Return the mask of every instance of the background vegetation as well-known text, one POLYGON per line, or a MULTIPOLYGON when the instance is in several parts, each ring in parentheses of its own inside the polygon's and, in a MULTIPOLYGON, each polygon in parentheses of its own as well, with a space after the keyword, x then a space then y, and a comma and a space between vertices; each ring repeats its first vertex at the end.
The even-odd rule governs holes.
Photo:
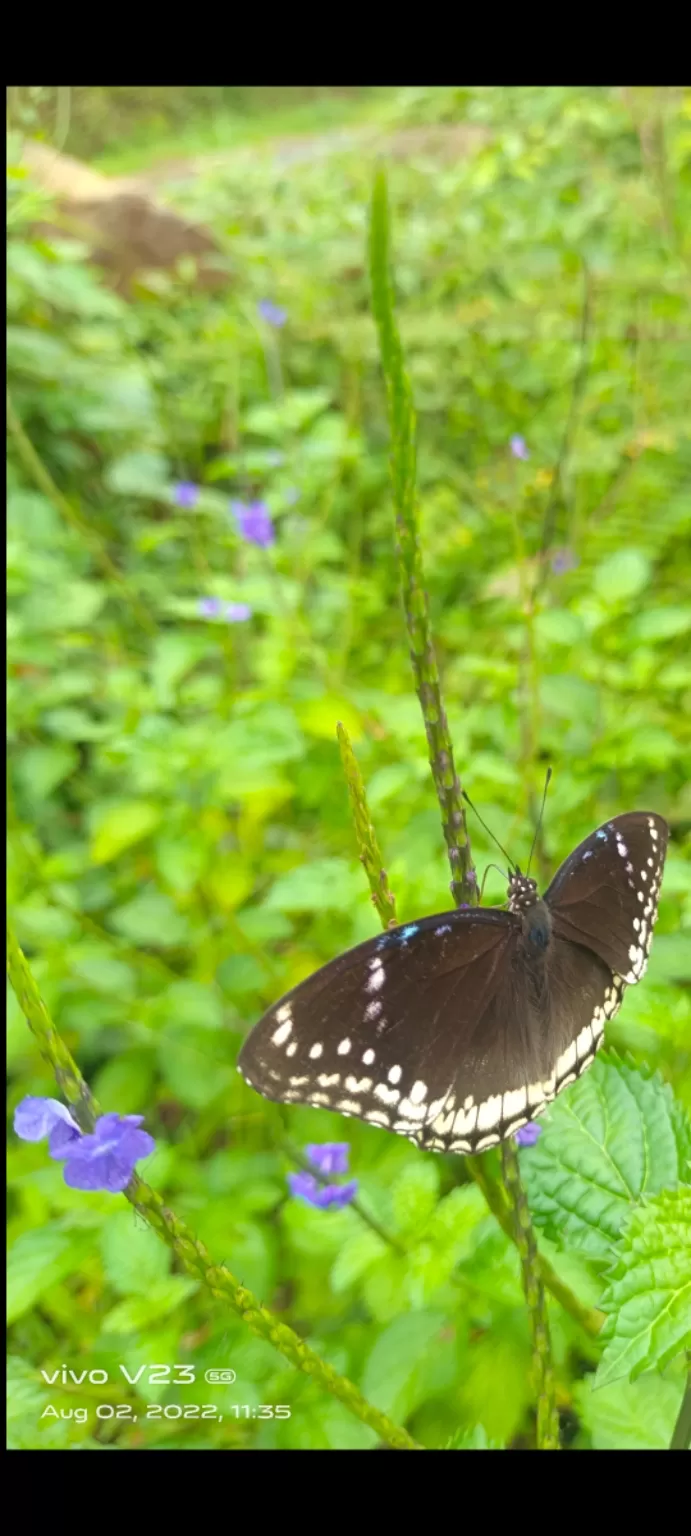
MULTIPOLYGON (((691 96, 600 89, 410 90, 303 103, 187 97, 137 111, 116 92, 89 89, 73 107, 73 155, 108 149, 106 168, 133 170, 168 154, 229 143, 234 153, 169 189, 178 207, 213 229, 229 261, 228 288, 200 295, 191 264, 141 280, 131 304, 110 292, 76 243, 31 232, 40 201, 16 156, 9 175, 8 364, 12 406, 8 475, 9 689, 9 895, 17 931, 52 1014, 104 1109, 143 1114, 157 1147, 143 1174, 241 1281, 425 1446, 533 1444, 530 1344, 517 1257, 460 1160, 420 1154, 404 1140, 325 1112, 266 1104, 240 1081, 234 1063, 246 1031, 273 1000, 333 955, 377 930, 355 842, 334 729, 344 721, 356 748, 400 919, 449 907, 448 874, 419 708, 412 692, 393 550, 386 411, 366 274, 366 222, 375 162, 358 135, 371 124, 388 137, 398 311, 418 415, 421 531, 435 636, 457 759, 471 796, 516 861, 526 858, 546 763, 555 765, 540 855, 543 878, 596 823, 623 809, 654 808, 669 819, 672 836, 649 972, 608 1031, 616 1056, 568 1090, 520 1161, 543 1251, 585 1304, 615 1313, 606 1347, 550 1300, 563 1442, 579 1449, 668 1445, 683 1394, 687 1253, 672 1278, 674 1328, 659 1334, 666 1299, 639 1285, 633 1357, 615 1353, 631 1252, 648 1253, 652 1224, 670 1255, 668 1192, 687 1184, 691 1061, 690 525, 689 330, 691 96), (387 1245, 354 1209, 319 1211, 289 1196, 290 1143, 348 1140, 362 1205, 395 1240, 387 1245), (265 501, 277 535, 266 549, 242 538, 229 504, 265 501), (466 154, 409 134, 435 124, 482 128, 466 154), (249 604, 246 623, 204 617, 201 599, 249 604), (305 139, 290 152, 274 143, 295 111, 305 139), (267 298, 287 314, 273 327, 256 309, 267 298), (596 1164, 585 1154, 599 1114, 596 1164), (323 135, 327 118, 356 136, 323 135)), ((23 1447, 371 1447, 377 1437, 174 1266, 121 1196, 71 1192, 43 1148, 10 1139, 11 1443, 23 1447), (182 1362, 235 1369, 233 1387, 47 1386, 39 1371, 182 1362), (129 1404, 138 1419, 42 1418, 45 1406, 129 1404), (147 1406, 212 1402, 225 1416, 207 1425, 170 1416, 146 1421, 147 1406), (231 1404, 289 1404, 290 1419, 235 1416, 231 1404)), ((9 993, 9 1102, 57 1092, 9 993)), ((23 96, 14 106, 49 134, 54 102, 23 96)), ((472 823, 474 855, 481 868, 496 852, 472 823)), ((504 900, 503 880, 489 873, 485 900, 504 900)))

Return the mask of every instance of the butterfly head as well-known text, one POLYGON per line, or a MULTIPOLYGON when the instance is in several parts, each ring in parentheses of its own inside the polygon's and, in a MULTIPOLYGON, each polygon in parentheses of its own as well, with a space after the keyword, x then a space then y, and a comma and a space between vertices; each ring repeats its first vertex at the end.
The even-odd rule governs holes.
POLYGON ((508 891, 508 900, 509 910, 521 917, 525 937, 529 944, 537 950, 545 950, 549 944, 551 929, 551 921, 549 911, 545 903, 539 898, 537 882, 529 876, 522 874, 517 866, 510 875, 508 891))

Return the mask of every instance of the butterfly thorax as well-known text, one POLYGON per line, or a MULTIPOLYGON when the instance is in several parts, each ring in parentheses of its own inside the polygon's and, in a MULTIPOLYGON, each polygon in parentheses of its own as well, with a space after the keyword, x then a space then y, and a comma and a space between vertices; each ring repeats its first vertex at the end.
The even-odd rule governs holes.
POLYGON ((508 891, 508 903, 510 911, 521 917, 524 936, 533 951, 539 952, 546 950, 550 940, 552 923, 548 907, 544 901, 539 898, 537 882, 528 876, 523 876, 517 868, 511 876, 508 891))

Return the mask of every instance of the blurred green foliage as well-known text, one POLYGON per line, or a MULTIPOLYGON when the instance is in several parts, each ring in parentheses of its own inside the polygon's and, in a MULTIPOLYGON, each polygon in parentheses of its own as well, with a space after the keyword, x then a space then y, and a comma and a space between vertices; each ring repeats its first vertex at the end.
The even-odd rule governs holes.
MULTIPOLYGON (((243 150, 178 189, 179 206, 214 229, 234 276, 222 296, 196 293, 193 268, 143 279, 130 306, 107 290, 77 244, 32 234, 38 196, 17 163, 9 174, 8 369, 14 409, 61 497, 37 482, 15 437, 8 468, 9 704, 9 893, 17 929, 49 1007, 105 1110, 143 1113, 158 1146, 145 1175, 235 1274, 426 1446, 531 1444, 530 1348, 516 1256, 459 1161, 420 1154, 401 1139, 325 1112, 262 1102, 234 1071, 240 1041, 262 1010, 316 967, 378 927, 358 860, 334 729, 340 719, 353 737, 400 919, 449 907, 443 843, 409 671, 393 555, 385 407, 365 273, 365 224, 374 166, 365 152, 309 141, 300 157, 243 150), (363 1204, 407 1251, 388 1246, 352 1210, 320 1212, 287 1198, 284 1130, 296 1143, 348 1139, 363 1204), (277 541, 265 551, 241 540, 228 504, 255 496, 269 504, 277 541), (199 616, 202 596, 251 604, 252 620, 231 626, 199 616), (273 331, 256 313, 262 297, 286 308, 286 327, 273 331), (193 509, 177 504, 177 482, 201 487, 193 509)), ((690 527, 689 332, 691 98, 641 90, 475 89, 390 93, 385 108, 391 126, 470 123, 487 131, 471 152, 437 156, 412 142, 390 171, 399 313, 418 415, 421 523, 432 616, 457 760, 475 802, 517 861, 526 857, 545 763, 555 766, 540 857, 543 877, 600 819, 630 808, 658 809, 673 834, 649 971, 608 1032, 626 1062, 601 1062, 546 1115, 543 1139, 520 1157, 545 1252, 584 1302, 616 1311, 602 1348, 550 1303, 563 1422, 577 1447, 668 1445, 682 1393, 682 1323, 660 1331, 636 1288, 643 1253, 669 1252, 665 1285, 684 1291, 668 1191, 689 1180, 686 1106, 691 1105, 690 527), (590 1140, 591 1095, 622 1141, 616 1180, 590 1140), (632 1148, 641 1125, 656 1157, 643 1177, 632 1148), (601 1195, 588 1210, 574 1198, 574 1169, 601 1195), (639 1345, 627 1354, 628 1322, 642 1308, 639 1345), (524 437, 529 459, 511 457, 512 435, 524 437), (626 1381, 620 1355, 642 1376, 626 1381)), ((10 1141, 11 1438, 18 1447, 369 1447, 375 1437, 181 1274, 119 1196, 71 1192, 42 1147, 10 1141), (127 1384, 119 1366, 193 1363, 195 1385, 127 1384), (62 1366, 110 1373, 107 1386, 43 1381, 62 1366), (205 1369, 234 1368, 233 1387, 205 1387, 205 1369), (288 1405, 291 1417, 262 1415, 260 1405, 288 1405), (201 1423, 205 1402, 225 1416, 201 1423)), ((24 1095, 56 1092, 9 995, 10 1110, 24 1095)), ((479 867, 494 857, 488 838, 470 826, 479 867)), ((484 899, 505 899, 495 872, 484 899)), ((96 124, 104 93, 89 87, 96 124)))

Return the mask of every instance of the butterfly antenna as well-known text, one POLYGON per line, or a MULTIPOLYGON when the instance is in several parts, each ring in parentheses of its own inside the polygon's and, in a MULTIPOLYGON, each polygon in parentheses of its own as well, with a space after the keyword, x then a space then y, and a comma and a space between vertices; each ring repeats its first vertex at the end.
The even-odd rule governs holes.
POLYGON ((490 830, 480 815, 467 793, 463 790, 461 795, 473 811, 481 825, 498 847, 507 860, 510 870, 514 868, 513 862, 510 858, 506 851, 494 834, 490 830))
POLYGON ((552 769, 550 765, 547 770, 543 794, 541 807, 530 853, 527 873, 529 873, 531 864, 543 818, 547 793, 552 774, 552 769))

